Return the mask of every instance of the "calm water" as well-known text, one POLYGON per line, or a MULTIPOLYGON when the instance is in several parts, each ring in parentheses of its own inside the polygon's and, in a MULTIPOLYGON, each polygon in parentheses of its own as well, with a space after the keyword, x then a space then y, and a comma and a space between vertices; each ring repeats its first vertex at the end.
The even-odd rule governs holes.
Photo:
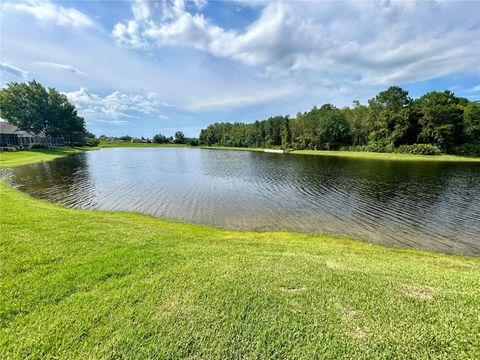
POLYGON ((117 148, 83 153, 49 162, 30 165, 7 170, 3 174, 10 184, 36 197, 78 208, 118 210, 131 210, 166 218, 230 228, 273 230, 281 229, 341 234, 376 243, 462 254, 480 254, 480 165, 464 163, 417 162, 365 160, 330 157, 196 149, 152 148, 123 149, 117 148))

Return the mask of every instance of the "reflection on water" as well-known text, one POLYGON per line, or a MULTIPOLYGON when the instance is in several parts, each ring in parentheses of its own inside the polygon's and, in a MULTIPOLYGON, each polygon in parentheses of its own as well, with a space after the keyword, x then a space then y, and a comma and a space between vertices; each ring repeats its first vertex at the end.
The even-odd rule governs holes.
POLYGON ((161 217, 230 228, 275 230, 279 229, 342 234, 377 243, 463 254, 480 254, 480 164, 470 163, 416 162, 365 160, 334 157, 289 155, 216 150, 158 148, 118 149, 88 152, 49 162, 30 165, 3 171, 10 184, 34 196, 78 208, 137 211, 161 217))

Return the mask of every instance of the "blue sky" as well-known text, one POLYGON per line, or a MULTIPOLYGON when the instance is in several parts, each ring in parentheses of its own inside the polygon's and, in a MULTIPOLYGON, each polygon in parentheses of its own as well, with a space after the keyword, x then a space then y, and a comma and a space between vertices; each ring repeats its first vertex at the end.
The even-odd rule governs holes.
POLYGON ((205 0, 185 1, 7 1, 1 2, 0 85, 35 79, 66 94, 86 119, 88 128, 96 134, 145 136, 150 137, 157 133, 172 135, 177 129, 196 137, 202 127, 217 121, 253 121, 275 115, 292 115, 324 103, 332 103, 339 107, 351 104, 356 99, 365 102, 379 91, 393 85, 405 87, 413 98, 432 90, 449 90, 472 100, 480 98, 480 1, 367 1, 340 2, 318 1, 275 2, 249 1, 209 2, 205 0))

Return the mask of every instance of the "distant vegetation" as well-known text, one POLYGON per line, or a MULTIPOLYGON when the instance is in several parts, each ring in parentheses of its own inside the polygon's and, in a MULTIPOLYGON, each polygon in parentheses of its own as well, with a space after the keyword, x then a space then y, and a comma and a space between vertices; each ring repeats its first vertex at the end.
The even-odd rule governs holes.
MULTIPOLYGON (((110 142, 121 142, 215 146, 253 148, 277 147, 298 150, 341 150, 379 152, 391 152, 432 155, 443 153, 463 155, 480 155, 480 101, 472 101, 454 95, 451 91, 440 92, 432 91, 416 99, 410 98, 407 91, 397 86, 393 86, 368 101, 368 106, 354 100, 353 106, 340 109, 331 104, 325 104, 319 108, 314 107, 308 112, 298 113, 296 117, 278 116, 249 124, 243 123, 216 123, 201 130, 199 138, 189 138, 179 130, 172 138, 159 133, 152 138, 134 138, 128 135, 117 137, 100 136, 100 140, 110 142)), ((34 80, 27 83, 11 83, 0 91, 0 116, 25 131, 32 133, 44 133, 48 139, 55 136, 63 136, 67 146, 95 146, 99 144, 99 139, 86 130, 84 119, 78 115, 75 107, 65 96, 53 88, 46 88, 34 80)))
POLYGON ((0 117, 15 125, 20 129, 35 134, 45 133, 48 147, 50 138, 57 136, 63 136, 66 145, 75 146, 95 146, 99 144, 94 134, 87 132, 83 117, 78 116, 75 106, 69 102, 65 95, 59 93, 56 89, 52 88, 47 89, 39 83, 34 80, 27 83, 10 83, 0 91, 0 117))
POLYGON ((185 136, 183 132, 177 131, 173 137, 172 136, 168 137, 160 133, 156 135, 151 139, 142 137, 140 138, 135 138, 128 135, 123 136, 119 137, 109 137, 105 135, 102 135, 98 138, 104 143, 141 143, 145 143, 171 145, 183 145, 198 146, 198 138, 189 138, 185 136))
POLYGON ((415 100, 409 97, 408 92, 398 86, 393 86, 368 101, 368 106, 355 101, 352 107, 338 108, 330 104, 325 104, 319 108, 315 107, 308 112, 298 113, 296 117, 278 116, 251 124, 239 123, 214 123, 201 131, 199 141, 201 145, 236 147, 269 147, 292 148, 296 150, 346 150, 380 152, 395 152, 419 154, 457 153, 463 155, 480 155, 480 102, 471 102, 464 98, 457 97, 450 91, 439 92, 435 91, 426 94, 415 100))
POLYGON ((195 146, 199 145, 198 144, 198 139, 196 138, 189 138, 185 136, 183 132, 180 131, 176 131, 174 137, 166 137, 166 136, 162 134, 158 134, 153 137, 153 141, 154 143, 163 144, 179 144, 177 145, 185 144, 195 146))

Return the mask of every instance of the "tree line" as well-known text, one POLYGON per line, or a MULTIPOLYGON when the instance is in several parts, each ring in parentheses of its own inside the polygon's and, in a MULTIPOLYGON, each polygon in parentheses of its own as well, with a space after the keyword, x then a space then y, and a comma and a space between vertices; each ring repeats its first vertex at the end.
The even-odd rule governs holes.
POLYGON ((93 146, 98 144, 98 140, 93 133, 89 133, 86 129, 84 117, 79 116, 74 105, 70 103, 65 95, 52 88, 46 88, 34 80, 27 83, 10 83, 4 88, 0 90, 0 117, 17 126, 22 130, 34 134, 44 134, 46 138, 46 146, 50 146, 50 138, 58 136, 63 136, 65 145, 76 146, 88 145, 93 146))
POLYGON ((480 101, 473 102, 455 95, 449 91, 438 92, 432 91, 415 100, 408 96, 408 92, 397 86, 392 86, 369 100, 367 106, 355 100, 353 106, 340 109, 330 104, 325 104, 319 108, 313 107, 309 112, 299 113, 294 119, 287 116, 277 116, 250 124, 221 122, 213 124, 201 130, 199 141, 200 145, 236 147, 272 147, 319 150, 347 150, 385 152, 438 153, 458 153, 468 155, 480 155, 480 101))
POLYGON ((197 138, 192 138, 186 137, 184 133, 181 131, 176 131, 173 137, 168 137, 162 134, 158 134, 154 136, 152 140, 154 143, 165 144, 187 144, 192 146, 196 146, 199 144, 197 138))
POLYGON ((152 139, 143 137, 137 138, 128 135, 117 137, 109 137, 105 135, 101 135, 99 138, 100 140, 109 141, 134 142, 143 142, 147 143, 168 144, 186 144, 191 146, 195 146, 199 145, 198 138, 186 137, 182 131, 176 131, 174 136, 168 137, 160 133, 155 135, 152 139))

